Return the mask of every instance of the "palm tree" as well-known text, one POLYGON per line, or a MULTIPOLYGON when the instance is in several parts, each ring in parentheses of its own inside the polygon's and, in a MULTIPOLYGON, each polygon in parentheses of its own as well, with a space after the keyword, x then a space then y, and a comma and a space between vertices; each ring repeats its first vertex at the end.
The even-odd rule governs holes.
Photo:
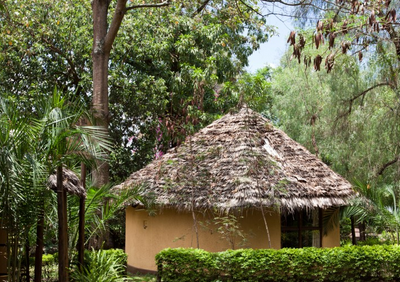
POLYGON ((6 227, 9 235, 7 254, 11 254, 8 260, 8 281, 18 281, 20 276, 21 262, 20 246, 31 228, 37 217, 37 243, 35 273, 35 281, 41 281, 41 264, 43 249, 44 204, 50 193, 46 188, 47 179, 55 170, 58 176, 57 203, 59 219, 59 231, 60 281, 68 281, 68 256, 67 251, 68 241, 67 230, 66 193, 62 186, 62 176, 61 171, 64 166, 74 168, 82 162, 87 165, 94 166, 96 159, 104 159, 111 147, 107 132, 98 127, 90 126, 79 126, 79 121, 83 118, 90 122, 90 116, 79 101, 69 102, 55 90, 51 99, 37 103, 31 107, 36 112, 31 116, 22 115, 18 104, 0 97, 0 225, 6 227))
POLYGON ((15 281, 19 280, 21 268, 21 261, 22 255, 20 246, 27 235, 37 213, 36 207, 38 199, 37 195, 39 185, 40 173, 35 169, 36 163, 29 155, 34 149, 34 143, 36 132, 34 128, 30 126, 26 117, 19 115, 18 106, 14 103, 0 97, 0 226, 5 227, 8 233, 7 254, 9 254, 8 261, 8 281, 15 281))
POLYGON ((357 223, 370 222, 380 230, 396 233, 397 244, 399 244, 400 218, 400 213, 399 206, 400 208, 399 187, 395 184, 390 185, 386 184, 381 186, 368 184, 361 181, 355 181, 355 188, 359 194, 359 197, 355 198, 352 204, 343 210, 343 216, 346 217, 355 218, 357 223))
POLYGON ((77 101, 70 103, 55 90, 52 99, 39 106, 41 119, 37 119, 35 123, 40 132, 38 146, 36 150, 38 153, 37 158, 46 165, 48 176, 56 171, 57 179, 57 190, 58 236, 59 245, 58 249, 59 263, 59 281, 68 281, 68 241, 67 218, 67 193, 63 186, 63 166, 71 168, 75 167, 81 163, 94 167, 96 160, 104 160, 111 148, 111 143, 108 138, 108 134, 102 127, 88 126, 80 126, 80 121, 83 119, 90 121, 90 116, 85 110, 82 104, 77 101))

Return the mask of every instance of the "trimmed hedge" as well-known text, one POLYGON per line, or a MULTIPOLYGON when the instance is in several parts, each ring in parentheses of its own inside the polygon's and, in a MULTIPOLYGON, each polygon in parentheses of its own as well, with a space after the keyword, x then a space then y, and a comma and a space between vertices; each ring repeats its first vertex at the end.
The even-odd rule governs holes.
POLYGON ((218 253, 212 253, 197 249, 165 249, 156 255, 159 281, 292 281, 400 281, 400 247, 396 245, 378 245, 374 246, 350 246, 328 249, 318 248, 284 249, 279 250, 265 249, 254 250, 250 249, 230 250, 218 253))

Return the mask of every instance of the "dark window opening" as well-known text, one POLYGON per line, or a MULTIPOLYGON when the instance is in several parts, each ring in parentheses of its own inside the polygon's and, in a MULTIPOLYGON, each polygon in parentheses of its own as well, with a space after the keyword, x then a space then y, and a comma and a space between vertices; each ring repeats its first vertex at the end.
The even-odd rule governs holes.
POLYGON ((321 247, 322 239, 322 209, 314 209, 316 210, 304 211, 296 212, 292 214, 283 214, 281 217, 281 248, 291 248, 314 247, 321 247))

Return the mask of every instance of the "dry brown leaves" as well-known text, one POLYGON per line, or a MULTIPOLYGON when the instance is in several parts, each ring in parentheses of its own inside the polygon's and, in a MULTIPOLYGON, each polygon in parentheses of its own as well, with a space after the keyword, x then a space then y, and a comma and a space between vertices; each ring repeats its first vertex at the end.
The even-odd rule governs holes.
POLYGON ((320 71, 320 66, 322 61, 322 57, 319 55, 317 55, 314 59, 314 70, 319 71, 320 71))
POLYGON ((396 21, 397 18, 396 11, 395 9, 390 9, 392 10, 388 11, 387 16, 386 14, 385 20, 389 23, 397 22, 396 21))
POLYGON ((295 45, 295 37, 296 33, 295 31, 291 31, 288 39, 287 42, 288 44, 290 41, 290 46, 295 45))
POLYGON ((325 64, 325 68, 327 69, 327 73, 330 73, 333 68, 334 64, 334 58, 335 60, 334 53, 332 53, 326 57, 325 64))
MULTIPOLYGON (((346 54, 353 44, 360 47, 360 40, 359 36, 361 36, 361 48, 354 52, 361 63, 363 59, 363 54, 362 50, 368 48, 372 41, 368 39, 368 33, 380 33, 384 30, 389 31, 391 26, 398 25, 396 8, 390 0, 365 1, 355 0, 348 1, 342 0, 335 0, 336 4, 347 11, 348 15, 366 15, 366 22, 364 21, 357 26, 357 22, 355 17, 351 16, 340 23, 336 22, 336 15, 333 19, 318 20, 316 24, 314 35, 312 37, 312 44, 318 49, 325 43, 324 40, 327 39, 329 51, 338 48, 325 58, 325 67, 328 73, 332 71, 335 61, 335 56, 339 53, 346 54), (354 38, 350 41, 346 38, 335 47, 336 38, 339 36, 347 35, 351 30, 354 38)), ((296 44, 296 32, 292 30, 287 41, 293 48, 292 58, 296 58, 300 64, 301 60, 301 53, 306 43, 303 35, 298 34, 298 44, 296 44)), ((318 55, 313 59, 314 70, 319 71, 322 60, 322 56, 318 55)), ((311 56, 304 55, 303 61, 307 69, 311 64, 311 56)))
POLYGON ((329 49, 333 48, 335 39, 336 37, 335 33, 331 32, 330 34, 329 32, 329 49))
POLYGON ((349 50, 351 46, 351 43, 348 41, 343 41, 341 44, 342 54, 346 54, 347 50, 349 50))

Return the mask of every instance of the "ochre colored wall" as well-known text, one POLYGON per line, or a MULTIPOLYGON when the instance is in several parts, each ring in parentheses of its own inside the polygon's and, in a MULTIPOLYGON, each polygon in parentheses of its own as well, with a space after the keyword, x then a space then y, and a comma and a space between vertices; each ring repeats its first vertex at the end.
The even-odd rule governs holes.
MULTIPOLYGON (((155 259, 155 255, 163 249, 168 247, 173 248, 181 247, 190 248, 197 248, 196 234, 193 228, 193 221, 192 214, 183 212, 179 213, 171 209, 165 209, 154 216, 149 216, 147 211, 135 209, 129 206, 126 211, 126 252, 128 255, 128 270, 136 269, 156 271, 155 259)), ((261 212, 254 210, 250 210, 239 216, 238 216, 241 230, 245 232, 246 241, 243 245, 238 238, 234 240, 234 248, 252 248, 257 249, 269 247, 267 232, 261 212)), ((196 213, 198 223, 199 237, 199 247, 207 251, 216 252, 232 249, 232 245, 226 239, 222 239, 220 234, 216 231, 217 227, 211 224, 206 224, 212 220, 211 214, 204 214, 196 213)), ((264 212, 267 222, 271 240, 271 247, 275 249, 280 249, 281 245, 281 228, 280 217, 277 212, 264 212)), ((340 240, 339 227, 337 227, 322 238, 322 247, 334 247, 340 245, 340 240)))
POLYGON ((329 248, 336 247, 340 246, 340 233, 339 220, 338 222, 337 220, 336 225, 333 229, 329 230, 326 236, 323 236, 322 241, 322 247, 325 248, 329 248))
MULTIPOLYGON (((155 255, 165 248, 190 247, 197 248, 196 234, 193 228, 193 219, 191 213, 179 213, 174 210, 169 209, 165 209, 155 216, 149 216, 147 211, 143 210, 139 210, 129 207, 126 211, 126 252, 128 255, 128 269, 156 270, 155 259, 155 255)), ((257 211, 247 211, 239 221, 241 226, 240 230, 245 230, 245 233, 247 241, 243 246, 238 238, 234 240, 235 248, 249 247, 256 248, 268 248, 268 238, 261 212, 257 211)), ((197 213, 198 228, 199 234, 199 248, 213 252, 217 252, 232 248, 232 245, 225 239, 221 239, 220 234, 216 231, 216 227, 211 224, 207 225, 207 221, 211 221, 211 215, 197 213)), ((267 220, 272 244, 272 248, 280 249, 280 218, 277 213, 270 212, 266 212, 265 216, 267 220)))

